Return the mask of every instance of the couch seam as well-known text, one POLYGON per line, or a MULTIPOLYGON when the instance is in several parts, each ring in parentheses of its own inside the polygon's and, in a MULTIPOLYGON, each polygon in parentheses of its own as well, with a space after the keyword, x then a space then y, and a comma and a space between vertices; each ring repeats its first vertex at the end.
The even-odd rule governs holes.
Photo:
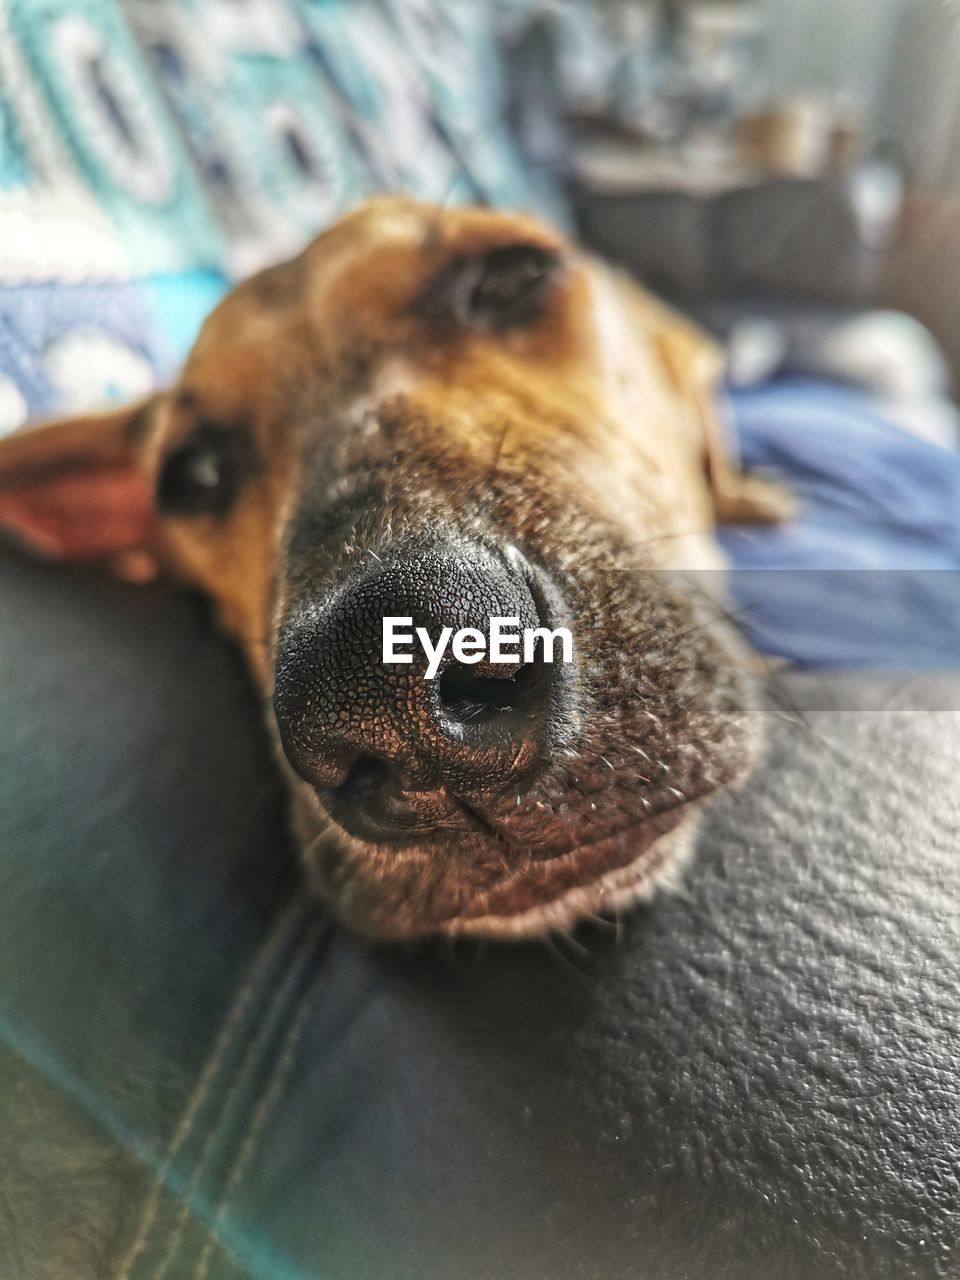
MULTIPOLYGON (((308 928, 295 946, 286 963, 286 970, 269 995, 259 1020, 258 1029, 249 1037, 233 1076, 219 1106, 217 1115, 195 1160, 163 1254, 149 1280, 163 1280, 182 1242, 194 1208, 191 1198, 199 1186, 210 1164, 210 1159, 234 1112, 238 1111, 238 1102, 249 1079, 256 1076, 258 1065, 270 1059, 270 1043, 277 1023, 277 1035, 285 1022, 284 1009, 314 950, 315 934, 308 928)), ((294 1011, 298 1009, 303 994, 292 1003, 294 1011)))
POLYGON ((293 929, 295 919, 304 902, 299 896, 291 902, 256 952, 247 974, 234 996, 211 1052, 181 1113, 143 1202, 136 1232, 130 1244, 113 1269, 113 1280, 130 1280, 136 1262, 148 1243, 155 1224, 163 1192, 176 1158, 193 1131, 198 1117, 215 1083, 230 1049, 235 1042, 252 1000, 254 990, 261 975, 293 929))
POLYGON ((205 1280, 214 1244, 226 1249, 219 1233, 234 1197, 242 1182, 264 1128, 279 1100, 282 1089, 290 1074, 311 1013, 326 979, 326 968, 320 956, 321 965, 313 980, 304 992, 294 1012, 279 1055, 270 1074, 264 1094, 254 1111, 219 1200, 194 1272, 192 1280, 205 1280))

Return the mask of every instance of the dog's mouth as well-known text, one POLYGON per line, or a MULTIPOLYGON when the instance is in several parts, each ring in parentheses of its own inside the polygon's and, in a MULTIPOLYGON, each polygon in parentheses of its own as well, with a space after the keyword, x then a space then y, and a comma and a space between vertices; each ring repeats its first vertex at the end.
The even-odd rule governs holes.
POLYGON ((616 791, 635 789, 638 794, 637 814, 610 829, 611 815, 622 811, 623 806, 611 798, 608 806, 589 801, 588 836, 583 836, 584 814, 571 794, 549 803, 534 793, 516 796, 515 805, 504 805, 501 797, 465 797, 446 787, 426 790, 407 789, 387 763, 362 754, 338 788, 313 788, 321 804, 335 824, 353 841, 385 851, 418 848, 435 856, 455 853, 457 842, 481 838, 500 850, 512 862, 551 862, 583 852, 593 846, 625 838, 698 804, 714 788, 702 781, 695 793, 682 792, 663 777, 658 788, 649 778, 628 770, 616 778, 616 791))
MULTIPOLYGON (((307 864, 321 893, 349 925, 374 936, 399 938, 435 933, 455 936, 522 937, 568 928, 586 916, 608 915, 649 895, 688 850, 703 796, 672 800, 659 811, 645 810, 642 817, 613 828, 599 821, 600 833, 572 838, 563 821, 543 824, 535 846, 520 844, 509 822, 499 826, 466 801, 448 795, 428 797, 429 805, 443 811, 444 818, 401 837, 394 826, 385 840, 373 825, 361 836, 334 821, 308 849, 307 864)), ((542 816, 542 801, 531 805, 542 816)))
POLYGON ((568 929, 583 917, 610 915, 647 896, 674 871, 690 849, 703 803, 743 774, 751 757, 752 719, 742 707, 719 720, 709 719, 709 731, 719 749, 713 757, 703 749, 691 767, 693 734, 705 732, 690 725, 691 741, 656 742, 656 724, 638 745, 569 751, 560 765, 543 773, 531 788, 508 799, 497 793, 463 796, 448 788, 409 790, 385 763, 361 757, 341 787, 331 793, 310 789, 309 798, 323 829, 307 851, 307 866, 317 888, 343 920, 358 931, 389 939, 437 934, 515 938, 568 929))

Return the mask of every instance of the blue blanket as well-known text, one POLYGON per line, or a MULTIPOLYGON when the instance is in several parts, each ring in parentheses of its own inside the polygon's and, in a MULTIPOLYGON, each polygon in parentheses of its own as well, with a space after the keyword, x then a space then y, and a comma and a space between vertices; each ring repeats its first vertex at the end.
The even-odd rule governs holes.
POLYGON ((807 666, 888 669, 926 669, 956 667, 960 639, 960 455, 928 443, 891 424, 867 396, 823 381, 784 380, 732 396, 733 414, 744 465, 781 477, 801 500, 799 517, 781 528, 729 528, 721 537, 733 565, 732 593, 748 636, 759 649, 807 666))

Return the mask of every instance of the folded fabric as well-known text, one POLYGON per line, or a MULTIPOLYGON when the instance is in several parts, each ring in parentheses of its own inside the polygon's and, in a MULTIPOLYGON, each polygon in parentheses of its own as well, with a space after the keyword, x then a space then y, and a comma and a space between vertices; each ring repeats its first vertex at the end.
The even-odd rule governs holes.
POLYGON ((732 593, 747 635, 759 649, 807 666, 922 669, 954 667, 960 650, 960 455, 914 436, 890 422, 872 398, 824 381, 784 380, 731 396, 733 419, 744 464, 779 476, 797 495, 802 508, 794 520, 778 528, 745 527, 724 529, 721 540, 733 564, 732 593))

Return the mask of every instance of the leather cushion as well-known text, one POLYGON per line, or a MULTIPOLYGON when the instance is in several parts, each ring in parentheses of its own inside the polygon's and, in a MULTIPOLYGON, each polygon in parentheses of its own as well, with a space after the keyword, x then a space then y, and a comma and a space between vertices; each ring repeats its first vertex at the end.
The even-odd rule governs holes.
POLYGON ((937 1277, 957 1270, 960 1086, 956 1049, 960 1016, 960 684, 795 678, 777 692, 769 762, 746 790, 713 808, 685 890, 631 916, 619 933, 588 927, 573 940, 518 947, 373 948, 331 929, 304 896, 291 865, 255 704, 236 661, 193 605, 3 558, 0 584, 0 1275, 128 1280, 321 1277, 709 1280, 937 1277))

